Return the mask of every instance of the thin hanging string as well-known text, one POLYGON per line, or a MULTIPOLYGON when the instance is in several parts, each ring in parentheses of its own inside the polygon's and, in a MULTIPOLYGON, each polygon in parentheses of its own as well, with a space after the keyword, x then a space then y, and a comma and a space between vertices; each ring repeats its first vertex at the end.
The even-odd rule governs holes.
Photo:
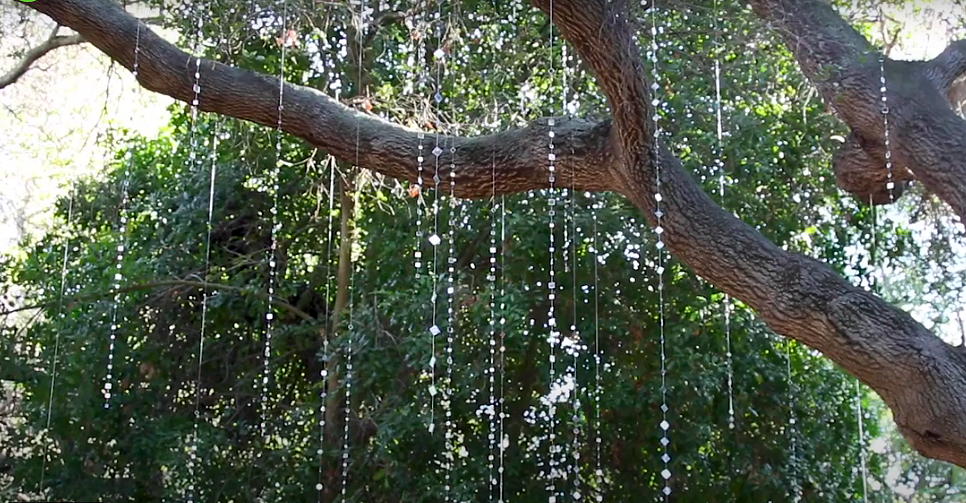
POLYGON ((661 433, 660 443, 661 443, 663 469, 660 474, 664 482, 663 492, 665 501, 668 501, 671 493, 670 479, 672 474, 669 468, 670 459, 669 448, 670 440, 668 435, 670 427, 668 420, 668 398, 665 323, 664 276, 666 262, 664 252, 665 244, 663 238, 664 229, 662 225, 664 213, 662 207, 663 202, 659 140, 662 132, 659 122, 659 111, 661 103, 658 93, 660 76, 658 66, 658 42, 657 1, 651 4, 651 32, 652 88, 654 92, 653 109, 654 158, 656 187, 654 196, 656 225, 654 229, 656 236, 659 309, 660 361, 661 380, 662 420, 659 425, 661 433))
MULTIPOLYGON (((121 299, 120 289, 123 278, 122 269, 127 246, 129 192, 134 162, 134 156, 129 149, 126 155, 125 171, 121 185, 121 198, 118 210, 119 217, 118 234, 112 287, 114 292, 112 300, 111 315, 111 323, 109 329, 109 345, 106 371, 101 390, 104 400, 103 408, 108 409, 111 405, 111 400, 114 394, 114 367, 115 353, 118 331, 118 317, 121 299)), ((135 61, 132 70, 136 80, 139 67, 141 25, 138 21, 136 32, 135 61)), ((197 105, 192 105, 193 110, 197 105)))
POLYGON ((498 503, 504 503, 505 487, 504 483, 505 467, 505 450, 508 444, 508 439, 505 432, 505 396, 506 362, 505 358, 506 320, 507 311, 506 298, 506 280, 505 276, 506 266, 506 202, 505 195, 501 194, 500 199, 500 251, 499 255, 500 263, 498 280, 499 284, 500 311, 499 346, 499 365, 500 369, 499 392, 499 456, 498 475, 499 479, 498 492, 498 503))
MULTIPOLYGON (((573 384, 572 399, 572 428, 571 453, 573 485, 572 497, 576 500, 582 499, 581 488, 580 457, 581 448, 580 415, 581 409, 579 392, 580 390, 578 377, 580 352, 582 348, 582 341, 578 326, 578 308, 577 258, 576 249, 578 237, 576 187, 576 170, 572 167, 569 206, 569 216, 571 225, 570 240, 572 295, 572 323, 570 328, 573 342, 571 347, 570 378, 573 384)), ((564 76, 567 72, 566 55, 566 45, 562 45, 562 49, 564 53, 564 76)), ((566 89, 564 95, 564 110, 566 110, 566 89)))
MULTIPOLYGON (((192 445, 189 457, 192 468, 198 463, 199 425, 201 420, 200 405, 202 390, 202 372, 207 324, 207 318, 210 295, 208 287, 208 279, 210 268, 211 242, 215 188, 215 184, 217 176, 217 151, 219 136, 219 128, 216 126, 212 139, 210 158, 210 168, 205 247, 205 263, 203 271, 203 293, 202 310, 197 360, 196 387, 196 392, 194 408, 192 445)), ((197 479, 193 473, 189 485, 189 493, 195 496, 195 484, 197 479)))
POLYGON ((868 477, 867 462, 867 457, 865 453, 865 438, 861 388, 860 382, 856 379, 855 382, 855 393, 856 413, 859 439, 860 461, 860 466, 862 482, 862 502, 868 503, 868 490, 867 481, 868 477))
MULTIPOLYGON (((49 436, 53 410, 54 396, 59 360, 60 334, 62 330, 56 330, 50 375, 50 382, 45 424, 45 434, 49 436)), ((64 318, 63 306, 66 287, 67 269, 71 242, 69 234, 65 241, 61 267, 59 292, 57 306, 57 315, 60 320, 64 318)), ((47 460, 47 456, 51 442, 50 438, 45 438, 39 489, 41 495, 45 494, 45 483, 47 460)), ((68 208, 65 226, 69 233, 73 217, 74 189, 73 184, 69 192, 68 208)), ((137 69, 137 53, 139 49, 135 49, 135 76, 137 69)))
POLYGON ((277 118, 275 140, 275 162, 270 173, 271 196, 272 202, 271 211, 271 242, 268 256, 269 278, 267 291, 268 297, 263 354, 263 368, 261 398, 261 431, 264 441, 268 441, 269 433, 267 425, 271 376, 271 360, 275 313, 274 305, 276 293, 278 268, 277 264, 278 234, 280 230, 279 214, 280 168, 283 163, 282 140, 283 111, 285 79, 284 74, 286 58, 286 47, 288 42, 287 25, 287 0, 282 0, 283 11, 281 18, 281 56, 279 65, 277 118))
POLYGON ((448 222, 447 287, 447 329, 445 353, 446 369, 444 393, 441 403, 444 413, 444 437, 445 501, 451 501, 452 477, 455 463, 454 444, 455 432, 452 412, 454 351, 455 329, 455 311, 456 241, 455 237, 457 226, 456 222, 457 204, 455 195, 456 183, 456 155, 455 140, 451 139, 451 145, 450 149, 451 161, 449 172, 450 184, 450 210, 448 222))
POLYGON ((488 445, 489 449, 487 461, 489 488, 490 492, 488 500, 492 502, 492 494, 500 492, 497 478, 494 474, 494 461, 496 457, 498 420, 497 416, 498 400, 496 393, 496 376, 497 316, 496 303, 498 251, 497 242, 496 163, 491 157, 491 195, 489 204, 490 214, 490 222, 489 271, 487 278, 490 287, 489 304, 489 338, 488 342, 489 356, 488 374, 489 388, 489 420, 488 445))
MULTIPOLYGON (((353 351, 352 347, 354 324, 354 287, 355 265, 350 257, 350 277, 347 334, 345 357, 346 366, 345 389, 345 402, 343 424, 343 436, 341 482, 341 501, 348 501, 349 470, 350 462, 350 431, 352 384, 353 377, 353 351)), ((356 219, 358 202, 356 194, 352 194, 354 201, 352 210, 353 214, 352 221, 356 219)), ((343 239, 351 238, 343 235, 343 239)))
MULTIPOLYGON (((455 195, 457 180, 457 150, 455 140, 458 135, 458 128, 454 128, 449 147, 450 160, 449 171, 449 200, 447 274, 447 329, 445 353, 446 365, 445 390, 441 404, 444 414, 444 437, 445 501, 451 501, 452 480, 456 458, 454 442, 456 435, 452 406, 454 393, 453 379, 456 323, 455 295, 457 273, 456 269, 457 255, 456 249, 457 217, 462 214, 462 205, 455 195)), ((444 80, 449 73, 448 59, 455 58, 455 39, 452 43, 453 49, 448 57, 444 54, 438 54, 441 70, 437 102, 442 107, 442 91, 444 80)), ((454 16, 455 6, 450 2, 447 26, 447 32, 455 27, 454 16)), ((438 6, 442 10, 442 1, 438 6)), ((488 466, 492 467, 492 461, 488 466)))
MULTIPOLYGON (((415 237, 413 254, 414 258, 414 274, 418 284, 423 266, 423 256, 422 252, 423 246, 423 215, 426 210, 424 196, 424 148, 425 134, 420 125, 420 130, 417 134, 418 139, 417 150, 417 173, 416 182, 410 194, 415 201, 415 220, 414 231, 415 237)), ((418 35, 416 42, 416 63, 419 67, 414 76, 415 83, 413 87, 418 93, 422 90, 420 85, 425 77, 425 69, 424 65, 427 39, 421 31, 422 27, 417 16, 414 25, 418 35)))
POLYGON ((788 385, 789 422, 788 429, 788 433, 790 444, 789 470, 792 482, 789 486, 792 492, 791 496, 793 501, 799 501, 801 498, 797 491, 799 485, 798 480, 798 465, 797 424, 796 402, 797 392, 791 365, 792 353, 791 351, 792 341, 786 339, 785 344, 786 368, 786 377, 788 385))
MULTIPOLYGON (((342 460, 341 481, 341 498, 343 502, 348 501, 349 472, 351 460, 350 453, 350 428, 353 373, 354 292, 355 276, 355 264, 350 252, 350 262, 347 330, 346 334, 345 359, 346 370, 345 379, 345 401, 344 406, 342 460)), ((357 40, 357 95, 361 96, 368 91, 363 91, 363 75, 365 31, 368 27, 365 1, 359 1, 357 40)), ((360 157, 361 127, 361 117, 356 119, 354 170, 358 169, 360 157)), ((353 197, 351 221, 354 227, 357 218, 359 202, 357 189, 353 183, 353 197)), ((342 235, 342 239, 353 239, 354 228, 347 237, 342 235)))
MULTIPOLYGON (((216 154, 218 135, 217 130, 213 136, 211 150, 209 154, 210 166, 205 249, 204 255, 202 312, 200 324, 196 371, 195 396, 192 423, 192 432, 188 455, 188 470, 189 474, 188 491, 188 503, 192 502, 199 497, 196 485, 198 481, 197 473, 199 437, 200 407, 202 388, 202 369, 204 357, 204 347, 206 334, 209 293, 207 282, 210 265, 210 246, 211 242, 213 207, 216 173, 216 154)), ((201 89, 200 80, 200 60, 203 23, 204 17, 200 11, 197 14, 197 33, 196 46, 194 94, 191 108, 190 149, 189 157, 194 168, 199 170, 203 167, 200 153, 199 126, 199 111, 201 89)))
MULTIPOLYGON (((559 449, 556 436, 556 396, 554 389, 556 382, 556 348, 559 335, 555 313, 556 284, 555 257, 556 250, 555 235, 555 185, 556 177, 554 136, 555 119, 552 117, 548 119, 548 189, 549 279, 547 286, 549 307, 547 324, 549 348, 548 409, 548 483, 549 503, 556 503, 558 491, 556 480, 558 476, 557 457, 559 449)), ((549 38, 549 68, 551 83, 556 79, 556 71, 554 63, 555 32, 554 27, 554 2, 551 0, 549 4, 550 31, 549 38)))
POLYGON ((598 236, 598 209, 599 203, 595 194, 591 208, 593 249, 593 289, 594 295, 593 299, 594 307, 593 315, 594 321, 594 367, 595 371, 594 384, 594 439, 596 500, 602 503, 604 496, 603 486, 604 478, 601 461, 602 440, 601 427, 601 396, 602 392, 601 373, 601 361, 599 311, 599 260, 600 254, 598 236))
MULTIPOLYGON (((330 330, 335 328, 328 325, 323 338, 322 358, 320 374, 321 387, 320 394, 319 423, 319 447, 317 451, 318 465, 318 478, 316 486, 318 503, 322 502, 324 487, 324 455, 327 399, 328 373, 330 330)), ((324 312, 329 314, 331 287, 331 274, 333 243, 334 182, 337 164, 334 158, 329 157, 329 178, 328 193, 329 197, 328 206, 326 248, 326 277, 324 307, 324 312)))
MULTIPOLYGON (((721 81, 722 81, 721 56, 721 47, 723 43, 721 39, 719 1, 714 0, 714 29, 715 35, 714 60, 716 132, 715 163, 719 177, 719 202, 723 207, 725 202, 726 172, 723 158, 724 152, 724 144, 721 81)), ((726 350, 728 408, 728 425, 730 430, 735 428, 735 415, 733 385, 733 360, 731 340, 731 328, 732 298, 725 292, 723 304, 724 327, 726 350)))

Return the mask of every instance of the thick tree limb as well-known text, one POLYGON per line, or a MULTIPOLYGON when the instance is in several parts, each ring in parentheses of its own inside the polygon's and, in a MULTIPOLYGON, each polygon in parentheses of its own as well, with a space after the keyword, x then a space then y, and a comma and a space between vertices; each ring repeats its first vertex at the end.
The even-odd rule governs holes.
POLYGON ((934 84, 936 88, 942 91, 947 91, 958 78, 966 74, 966 40, 960 40, 949 45, 942 53, 932 60, 927 63, 926 69, 926 73, 930 81, 934 84))
MULTIPOLYGON (((892 409, 903 434, 922 453, 966 467, 966 352, 941 341, 906 314, 870 293, 847 283, 825 264, 780 248, 715 204, 682 168, 680 162, 665 149, 657 156, 640 146, 652 143, 649 132, 638 124, 651 97, 636 68, 627 63, 622 67, 593 67, 625 82, 610 82, 601 86, 615 105, 635 112, 615 116, 614 124, 621 154, 617 177, 627 183, 619 189, 653 221, 658 172, 661 178, 664 239, 672 253, 715 286, 752 306, 775 331, 821 351, 878 392, 892 409)), ((563 14, 557 22, 569 40, 581 40, 576 49, 586 61, 604 57, 602 53, 623 51, 594 36, 603 25, 615 40, 631 29, 625 16, 604 15, 603 1, 555 0, 555 11, 563 14), (596 20, 587 18, 597 8, 600 15, 596 20), (572 13, 583 12, 583 17, 568 17, 572 13)), ((840 63, 861 52, 851 31, 839 29, 823 42, 801 42, 800 46, 832 47, 830 53, 812 60, 811 67, 840 63)), ((800 11, 804 2, 790 2, 798 5, 797 17, 829 23, 830 8, 817 13, 800 11)), ((538 0, 534 2, 546 11, 550 0, 538 0)))
MULTIPOLYGON (((561 120, 555 131, 577 152, 557 162, 564 174, 572 170, 579 189, 617 191, 627 196, 653 222, 658 167, 661 175, 666 243, 674 255, 716 286, 753 307, 776 332, 814 347, 876 390, 891 407, 903 434, 924 454, 966 467, 966 352, 943 343, 910 317, 873 295, 847 283, 823 263, 781 249, 716 204, 699 187, 670 152, 656 147, 650 121, 650 95, 624 3, 599 0, 554 0, 554 21, 596 75, 614 113, 613 124, 561 120)), ((824 3, 817 0, 752 0, 757 12, 782 32, 806 73, 859 137, 872 142, 883 133, 878 98, 878 59, 867 42, 824 3)), ((414 180, 417 133, 353 111, 313 90, 291 85, 285 91, 284 129, 344 160, 398 178, 414 180)), ((918 85, 929 82, 920 65, 889 61, 890 103, 895 108, 896 148, 901 166, 916 166, 915 175, 959 211, 966 209, 966 198, 957 199, 966 176, 951 180, 946 190, 938 185, 966 167, 966 136, 960 132, 957 139, 935 137, 932 127, 945 134, 956 133, 957 122, 937 120, 938 92, 916 91, 918 85)), ((490 194, 490 165, 496 161, 499 194, 546 186, 546 122, 520 130, 476 138, 442 138, 443 145, 456 144, 462 181, 456 184, 461 197, 484 197, 490 194)), ((277 80, 207 61, 202 68, 202 109, 273 126, 276 120, 277 80)), ((131 67, 136 21, 108 0, 43 0, 30 6, 73 28, 121 64, 131 67)), ((191 99, 193 65, 189 56, 147 31, 142 31, 141 83, 147 87, 185 101, 191 99)), ((538 7, 549 11, 549 0, 533 0, 538 7)))
MULTIPOLYGON (((338 158, 398 179, 415 181, 417 176, 416 155, 420 141, 417 132, 353 110, 314 89, 287 84, 284 93, 283 130, 327 151, 338 158)), ((439 142, 443 150, 439 164, 443 169, 450 164, 450 148, 454 142, 459 152, 457 196, 470 198, 490 197, 491 193, 491 165, 496 162, 498 194, 548 187, 545 165, 546 121, 539 121, 526 128, 478 137, 439 136, 439 142)), ((279 82, 275 78, 203 59, 200 74, 200 109, 271 126, 277 124, 279 82)), ((132 68, 138 21, 110 0, 45 0, 29 6, 82 34, 92 44, 125 67, 132 68)), ((608 156, 609 123, 570 119, 558 119, 557 134, 572 140, 573 154, 561 155, 557 165, 564 171, 575 170, 577 190, 601 191, 613 188, 606 168, 615 161, 608 156)), ((139 80, 144 87, 186 102, 193 98, 195 59, 142 26, 139 80)), ((438 140, 435 134, 427 132, 424 142, 424 177, 429 185, 437 162, 431 153, 438 140)))
MULTIPOLYGON (((866 151, 869 157, 885 170, 882 141, 885 135, 879 78, 879 53, 824 0, 751 0, 755 12, 779 32, 795 55, 801 68, 822 94, 826 102, 851 129, 862 145, 875 147, 866 151)), ((966 70, 966 43, 961 41, 953 44, 931 63, 885 60, 890 128, 895 165, 900 171, 908 170, 927 188, 949 204, 962 220, 966 223, 966 185, 960 182, 966 179, 966 123, 951 110, 946 95, 947 88, 966 70)), ((854 193, 862 201, 880 200, 872 190, 854 193)))
POLYGON ((18 81, 30 68, 34 63, 48 53, 58 48, 67 46, 80 44, 84 42, 83 36, 77 35, 57 35, 57 29, 55 29, 47 39, 42 43, 27 50, 21 60, 10 70, 5 74, 0 77, 0 90, 18 81))

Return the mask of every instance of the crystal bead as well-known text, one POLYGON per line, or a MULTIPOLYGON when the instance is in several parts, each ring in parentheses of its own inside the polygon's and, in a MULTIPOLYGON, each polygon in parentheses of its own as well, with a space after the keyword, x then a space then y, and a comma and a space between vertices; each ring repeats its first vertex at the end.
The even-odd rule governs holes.
POLYGON ((441 244, 441 238, 436 234, 434 234, 430 236, 428 240, 433 246, 437 246, 441 244))
POLYGON ((432 153, 437 157, 439 157, 443 152, 443 150, 438 146, 437 146, 433 149, 432 153))
POLYGON ((665 469, 663 471, 662 469, 661 475, 664 479, 668 479, 671 477, 671 473, 669 470, 665 469))
POLYGON ((669 429, 670 424, 665 420, 660 423, 660 425, 661 429, 666 431, 667 430, 669 429))

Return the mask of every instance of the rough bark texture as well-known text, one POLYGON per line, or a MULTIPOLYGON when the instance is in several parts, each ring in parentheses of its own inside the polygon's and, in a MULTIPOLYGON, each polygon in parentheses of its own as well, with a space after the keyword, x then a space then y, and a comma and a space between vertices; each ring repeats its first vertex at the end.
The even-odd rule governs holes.
MULTIPOLYGON (((823 263, 781 249, 716 204, 703 192, 672 154, 654 143, 649 88, 625 3, 600 0, 554 0, 553 21, 596 76, 613 112, 613 121, 557 120, 556 133, 574 152, 557 160, 562 176, 573 174, 578 190, 611 190, 626 195, 653 222, 657 176, 661 176, 666 244, 674 255, 714 285, 751 306, 776 332, 816 348, 878 392, 893 411, 902 433, 920 453, 966 467, 966 350, 947 345, 907 315, 872 294, 847 283, 823 263)), ((878 53, 827 4, 819 0, 751 0, 757 15, 782 34, 804 71, 853 133, 835 164, 839 178, 860 198, 882 202, 880 184, 884 177, 878 53)), ((963 218, 966 209, 966 123, 952 112, 945 93, 966 67, 962 41, 931 62, 886 61, 897 175, 902 181, 913 177, 946 201, 963 218)), ((283 128, 345 161, 400 179, 415 180, 418 133, 351 110, 315 90, 290 85, 286 88, 283 128)), ((443 145, 456 144, 459 175, 457 196, 486 197, 491 194, 490 165, 496 161, 497 194, 546 187, 546 120, 523 129, 473 138, 443 137, 443 145)), ((274 126, 277 112, 278 80, 205 60, 201 73, 201 109, 274 126)), ((45 0, 29 6, 74 29, 120 64, 131 67, 137 21, 109 0, 45 0)), ((192 99, 192 57, 142 29, 140 80, 145 87, 185 101, 192 99)), ((535 5, 549 13, 551 0, 534 0, 535 5)), ((434 162, 428 161, 424 176, 432 178, 434 162)), ((440 165, 449 165, 446 151, 440 165)))

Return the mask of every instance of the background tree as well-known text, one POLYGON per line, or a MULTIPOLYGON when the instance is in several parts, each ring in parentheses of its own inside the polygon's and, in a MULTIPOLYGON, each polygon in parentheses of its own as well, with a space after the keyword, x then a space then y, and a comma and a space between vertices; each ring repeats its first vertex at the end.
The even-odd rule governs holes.
MULTIPOLYGON (((483 403, 488 249, 491 158, 496 158, 499 193, 544 187, 546 119, 562 91, 546 72, 548 17, 519 3, 463 2, 443 41, 452 56, 441 115, 430 109, 428 82, 408 88, 431 62, 410 59, 417 40, 425 40, 424 3, 393 5, 361 34, 351 5, 290 2, 293 28, 302 37, 285 64, 287 80, 319 89, 341 88, 344 104, 297 86, 287 88, 283 127, 309 142, 286 142, 281 199, 281 274, 269 441, 259 436, 259 380, 269 240, 267 178, 275 162, 272 133, 251 124, 209 116, 196 135, 221 138, 211 162, 219 168, 211 266, 210 355, 203 368, 202 471, 194 482, 211 500, 316 499, 320 369, 342 370, 339 355, 352 350, 358 366, 351 410, 351 498, 362 501, 436 501, 441 493, 440 439, 426 431, 427 305, 430 280, 412 275, 412 203, 396 179, 414 179, 415 133, 368 117, 377 114, 401 124, 481 135, 495 116, 506 133, 457 139, 460 195, 476 199, 459 211, 457 390, 454 413, 468 457, 457 459, 458 499, 484 497, 486 424, 477 411, 483 403), (338 315, 339 284, 353 308, 338 315), (342 59, 329 59, 342 38, 349 41, 342 59), (329 192, 329 169, 335 169, 335 192, 329 192), (353 163, 390 177, 350 168, 353 163)), ((789 498, 840 501, 860 494, 853 381, 816 352, 773 335, 750 310, 782 334, 812 345, 877 389, 898 414, 913 400, 894 388, 898 375, 907 389, 942 374, 946 389, 922 388, 923 400, 944 400, 910 419, 952 428, 916 448, 956 462, 956 418, 937 413, 955 409, 960 353, 864 290, 850 286, 817 262, 782 250, 815 256, 856 281, 868 281, 872 270, 860 246, 877 238, 884 254, 898 261, 916 256, 920 245, 902 228, 871 228, 871 208, 842 197, 825 171, 839 145, 828 133, 849 134, 827 115, 776 36, 761 29, 760 15, 800 42, 817 35, 840 53, 809 53, 810 44, 794 44, 804 69, 826 96, 840 93, 828 80, 838 78, 860 92, 878 63, 822 2, 797 2, 829 23, 820 27, 784 11, 794 2, 756 2, 756 11, 723 5, 717 33, 712 10, 677 5, 666 12, 667 140, 681 162, 664 153, 669 203, 668 244, 683 263, 672 263, 667 294, 673 405, 676 498, 704 502, 711 493, 754 502, 789 498), (697 185, 715 193, 714 115, 706 112, 715 86, 708 70, 715 50, 726 64, 728 209, 757 226, 776 246, 715 208, 697 185), (737 428, 728 430, 720 293, 693 270, 741 300, 734 323, 737 428), (896 361, 892 370, 875 363, 885 355, 901 358, 911 343, 929 362, 896 361), (859 326, 871 320, 889 328, 859 326)), ((187 115, 175 107, 171 131, 156 138, 121 138, 110 177, 85 183, 60 208, 65 224, 36 243, 27 257, 10 261, 9 281, 27 287, 45 313, 34 324, 14 324, 3 341, 4 373, 22 402, 20 416, 4 434, 12 491, 34 493, 46 471, 47 489, 59 498, 147 499, 183 496, 189 481, 186 458, 194 404, 208 173, 188 162, 187 115), (133 195, 124 276, 119 407, 103 410, 97 377, 103 370, 117 232, 119 188, 127 179, 133 195), (63 354, 52 426, 46 432, 49 351, 58 333, 63 354), (70 291, 60 297, 59 273, 67 248, 70 291)), ((631 202, 651 215, 653 141, 636 31, 615 4, 557 1, 554 20, 585 61, 568 92, 579 97, 579 118, 618 112, 611 120, 560 119, 561 177, 574 188, 577 207, 599 206, 601 324, 606 362, 600 426, 584 397, 578 428, 603 430, 604 487, 591 487, 596 455, 586 437, 581 462, 585 489, 624 502, 659 490, 658 432, 641 419, 658 416, 655 303, 651 236, 631 202)), ((538 464, 544 450, 540 428, 529 420, 546 385, 546 342, 527 326, 547 311, 537 285, 548 275, 544 198, 511 195, 502 276, 507 279, 508 493, 521 500, 545 498, 538 464)), ((252 2, 250 11, 228 1, 162 11, 162 19, 188 34, 198 13, 211 20, 204 35, 211 58, 269 75, 279 72, 277 6, 252 2)), ((203 109, 274 126, 277 81, 206 61, 202 74, 203 109)), ((111 2, 46 1, 32 6, 77 31, 122 64, 130 67, 136 23, 111 2)), ((183 100, 191 86, 183 53, 143 31, 142 83, 183 100)), ((327 487, 337 487, 339 392, 333 387, 323 450, 327 487)), ((591 244, 579 242, 577 286, 590 285, 591 244)), ((561 309, 587 304, 590 295, 566 279, 561 309)), ((882 170, 843 168, 868 178, 865 191, 884 187, 882 170)), ((855 130, 848 111, 868 105, 865 95, 835 105, 855 130)), ((881 156, 874 136, 858 132, 864 147, 881 156)), ((575 323, 589 334, 592 321, 583 307, 575 323)), ((591 225, 584 210, 576 222, 586 239, 591 225)), ((904 120, 896 100, 897 128, 914 126, 904 120)), ((955 470, 947 481, 926 484, 955 488, 955 470)), ((874 459, 870 470, 884 478, 884 467, 874 459)), ((589 385, 591 361, 579 371, 589 385)), ((946 59, 957 65, 956 45, 946 59)))

